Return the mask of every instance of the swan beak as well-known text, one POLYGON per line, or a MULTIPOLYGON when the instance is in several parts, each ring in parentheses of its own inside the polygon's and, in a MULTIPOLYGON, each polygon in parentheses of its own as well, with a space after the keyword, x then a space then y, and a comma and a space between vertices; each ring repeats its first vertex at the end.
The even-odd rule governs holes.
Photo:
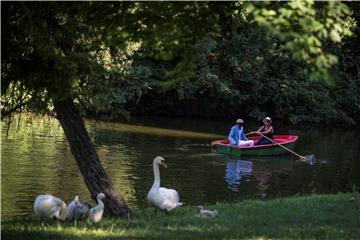
POLYGON ((165 161, 161 161, 160 164, 165 168, 167 168, 167 163, 166 165, 165 161))

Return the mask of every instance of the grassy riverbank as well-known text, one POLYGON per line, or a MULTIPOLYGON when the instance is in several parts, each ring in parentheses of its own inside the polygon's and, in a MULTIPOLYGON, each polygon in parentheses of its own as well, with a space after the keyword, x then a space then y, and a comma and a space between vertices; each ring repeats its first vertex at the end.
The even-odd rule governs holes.
POLYGON ((156 214, 151 209, 141 210, 134 210, 134 215, 131 220, 115 219, 106 219, 97 225, 89 225, 85 222, 71 222, 65 223, 49 222, 41 224, 35 219, 7 221, 2 222, 2 239, 39 239, 43 240, 50 239, 357 239, 360 235, 360 193, 351 193, 349 194, 325 195, 317 195, 306 197, 295 197, 263 201, 245 201, 234 204, 217 204, 206 208, 218 210, 219 214, 216 218, 207 219, 196 217, 195 206, 188 206, 176 210, 167 215, 160 212, 156 214))

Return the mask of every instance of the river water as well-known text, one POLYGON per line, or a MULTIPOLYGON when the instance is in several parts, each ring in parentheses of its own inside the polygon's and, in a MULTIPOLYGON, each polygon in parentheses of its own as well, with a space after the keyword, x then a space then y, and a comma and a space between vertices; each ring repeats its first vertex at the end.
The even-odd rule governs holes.
MULTIPOLYGON (((143 118, 137 118, 128 123, 87 120, 86 125, 103 165, 116 187, 131 207, 143 208, 147 207, 146 196, 153 182, 152 161, 155 156, 161 155, 167 160, 168 169, 161 169, 161 186, 177 189, 182 201, 191 205, 200 204, 204 205, 219 202, 231 202, 246 199, 268 199, 296 195, 306 195, 314 193, 328 193, 360 191, 360 128, 349 128, 317 126, 286 126, 274 123, 276 134, 294 134, 299 136, 294 151, 302 155, 316 155, 316 161, 313 165, 296 161, 298 157, 290 155, 278 157, 255 157, 250 158, 229 156, 212 153, 209 147, 211 141, 223 138, 228 132, 233 122, 227 119, 143 118)), ((1 215, 3 220, 33 215, 32 205, 37 195, 47 193, 60 197, 68 203, 77 195, 83 200, 89 201, 89 195, 68 145, 62 129, 54 118, 23 116, 17 124, 17 116, 8 130, 5 123, 2 124, 1 161, 1 215)), ((245 126, 248 131, 257 129, 260 123, 246 121, 245 126)))

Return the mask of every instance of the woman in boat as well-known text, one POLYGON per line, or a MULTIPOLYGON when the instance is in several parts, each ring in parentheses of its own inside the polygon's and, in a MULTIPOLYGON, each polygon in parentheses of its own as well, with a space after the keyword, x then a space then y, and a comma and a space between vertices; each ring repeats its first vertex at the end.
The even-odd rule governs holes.
POLYGON ((252 132, 260 135, 260 133, 265 136, 268 138, 264 138, 266 137, 263 137, 258 141, 254 144, 256 145, 259 145, 272 144, 273 142, 269 140, 270 139, 275 140, 274 139, 273 137, 274 129, 272 125, 272 121, 270 117, 266 117, 263 121, 264 125, 260 127, 258 131, 252 132))
POLYGON ((228 138, 230 142, 230 144, 242 146, 252 146, 254 145, 254 141, 252 140, 247 140, 249 139, 245 136, 244 131, 243 125, 244 121, 241 119, 237 119, 236 121, 236 125, 233 126, 230 131, 228 138))

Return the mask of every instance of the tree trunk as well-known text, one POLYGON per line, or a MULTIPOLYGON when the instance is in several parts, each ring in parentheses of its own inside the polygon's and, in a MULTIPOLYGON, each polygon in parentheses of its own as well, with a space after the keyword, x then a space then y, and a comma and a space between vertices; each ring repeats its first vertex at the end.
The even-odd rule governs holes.
POLYGON ((124 200, 117 192, 114 188, 112 183, 101 164, 98 156, 92 144, 89 136, 84 124, 84 122, 79 112, 76 108, 72 99, 68 97, 68 99, 59 101, 57 100, 53 100, 55 111, 58 119, 66 135, 73 155, 76 161, 85 183, 93 199, 95 200, 97 194, 101 192, 105 194, 106 198, 104 199, 105 209, 104 214, 110 216, 114 216, 129 217, 131 213, 129 208, 124 200))

